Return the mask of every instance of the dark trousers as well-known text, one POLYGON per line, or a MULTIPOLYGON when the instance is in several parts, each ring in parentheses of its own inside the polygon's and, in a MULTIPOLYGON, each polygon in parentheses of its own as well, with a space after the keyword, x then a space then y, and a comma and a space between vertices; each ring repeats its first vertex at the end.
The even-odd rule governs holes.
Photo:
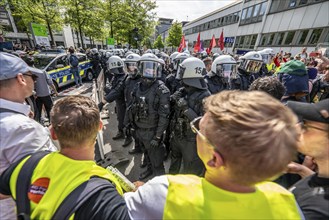
POLYGON ((51 96, 49 95, 50 96, 41 97, 37 97, 36 100, 37 113, 35 119, 40 122, 42 110, 43 105, 44 105, 46 110, 48 120, 49 118, 50 120, 50 112, 53 105, 53 102, 51 96))
POLYGON ((165 174, 164 163, 164 147, 162 143, 157 147, 154 148, 150 146, 151 139, 152 140, 155 136, 156 128, 152 129, 143 129, 139 128, 136 130, 136 134, 137 138, 144 147, 145 145, 145 149, 149 157, 151 163, 152 169, 154 175, 157 176, 165 174))
POLYGON ((115 100, 116 104, 116 109, 118 125, 118 129, 119 131, 123 131, 124 125, 124 119, 126 110, 126 106, 124 100, 115 100))
POLYGON ((194 174, 199 176, 203 176, 205 169, 203 162, 202 162, 197 153, 196 139, 189 139, 182 137, 173 136, 171 139, 171 164, 169 169, 169 173, 172 174, 178 174, 180 170, 182 161, 183 161, 183 171, 180 173, 187 174, 194 174))

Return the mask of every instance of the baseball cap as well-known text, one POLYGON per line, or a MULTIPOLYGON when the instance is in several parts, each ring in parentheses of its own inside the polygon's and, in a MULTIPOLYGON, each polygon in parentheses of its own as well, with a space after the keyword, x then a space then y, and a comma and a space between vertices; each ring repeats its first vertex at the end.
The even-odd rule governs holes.
POLYGON ((293 111, 299 118, 303 120, 303 119, 313 121, 329 124, 329 99, 325 99, 315 103, 307 103, 292 101, 288 101, 287 104, 288 107, 293 110, 293 111))
POLYGON ((14 78, 20 73, 25 74, 23 73, 32 72, 32 74, 38 75, 43 74, 42 70, 37 69, 29 66, 20 58, 12 54, 7 53, 3 52, 0 52, 0 80, 4 80, 14 78))

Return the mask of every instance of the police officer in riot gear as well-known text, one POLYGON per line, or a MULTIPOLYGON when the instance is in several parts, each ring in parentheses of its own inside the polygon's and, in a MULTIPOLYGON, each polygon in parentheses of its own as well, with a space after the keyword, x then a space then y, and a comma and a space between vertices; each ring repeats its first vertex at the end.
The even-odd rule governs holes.
POLYGON ((109 93, 105 95, 104 99, 103 101, 98 104, 98 105, 100 112, 105 104, 104 100, 108 103, 115 101, 116 105, 117 118, 118 122, 118 131, 117 135, 112 138, 114 140, 123 139, 125 136, 123 131, 124 125, 124 120, 126 109, 126 104, 125 100, 124 93, 125 80, 127 76, 124 71, 124 64, 121 58, 117 56, 111 56, 108 61, 108 68, 109 70, 114 76, 110 84, 109 93))
POLYGON ((168 76, 165 81, 166 86, 168 87, 171 93, 172 94, 180 88, 181 86, 180 80, 176 77, 176 73, 180 63, 182 63, 186 58, 190 57, 190 55, 186 53, 179 53, 173 58, 173 70, 171 74, 169 75, 168 76))
POLYGON ((90 57, 90 63, 91 63, 94 76, 94 78, 97 78, 101 70, 101 57, 99 53, 97 48, 93 48, 92 50, 91 48, 91 53, 89 59, 90 57))
POLYGON ((203 114, 202 100, 206 97, 210 96, 210 93, 207 88, 207 85, 202 74, 205 70, 206 72, 204 63, 199 58, 191 57, 186 59, 181 63, 176 76, 182 80, 183 87, 171 95, 171 100, 174 104, 174 116, 170 124, 171 128, 171 138, 170 142, 171 146, 171 163, 169 171, 170 174, 176 174, 180 171, 182 159, 183 161, 183 173, 190 174, 203 175, 204 170, 204 166, 197 153, 196 141, 196 137, 189 125, 192 120, 203 114))
POLYGON ((162 142, 162 136, 168 125, 168 116, 170 112, 170 91, 159 78, 161 78, 161 70, 159 60, 154 54, 146 53, 141 58, 138 64, 139 71, 142 77, 141 81, 137 85, 132 93, 133 99, 131 104, 128 109, 129 117, 130 120, 136 130, 137 139, 143 144, 150 159, 150 164, 147 168, 147 170, 140 174, 140 179, 143 179, 153 174, 157 176, 165 173, 163 161, 164 153, 164 148, 162 142))
MULTIPOLYGON (((140 74, 138 74, 137 62, 140 60, 140 56, 134 53, 129 53, 124 61, 128 75, 128 76, 125 81, 124 91, 125 101, 127 106, 131 105, 132 99, 132 92, 137 83, 140 82, 141 78, 140 74)), ((133 140, 132 141, 132 136, 134 137, 135 141, 135 145, 133 149, 128 152, 131 154, 142 152, 140 144, 137 138, 134 130, 132 130, 132 126, 129 122, 129 118, 127 113, 126 111, 124 123, 126 136, 125 143, 124 141, 123 147, 128 146, 133 140)), ((129 50, 127 53, 130 52, 129 50)))
POLYGON ((240 57, 238 69, 238 71, 236 75, 231 75, 230 80, 230 88, 234 90, 234 89, 241 90, 248 90, 249 87, 252 82, 256 79, 260 77, 260 70, 263 62, 260 53, 255 51, 247 52, 244 56, 240 57))
POLYGON ((212 64, 211 69, 211 73, 206 75, 205 78, 208 85, 208 88, 212 95, 213 94, 214 94, 224 90, 228 90, 229 88, 229 80, 231 75, 236 75, 237 68, 237 64, 234 58, 229 55, 219 55, 221 56, 217 57, 212 64))

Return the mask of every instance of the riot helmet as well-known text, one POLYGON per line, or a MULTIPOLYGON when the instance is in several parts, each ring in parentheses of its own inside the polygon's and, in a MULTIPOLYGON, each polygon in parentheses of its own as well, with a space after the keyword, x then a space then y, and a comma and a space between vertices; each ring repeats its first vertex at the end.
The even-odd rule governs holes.
POLYGON ((211 69, 212 73, 212 74, 216 75, 220 77, 224 77, 226 79, 232 78, 236 78, 237 72, 237 63, 233 57, 229 55, 220 55, 213 61, 211 69))
POLYGON ((180 52, 175 51, 177 52, 173 52, 170 56, 169 58, 170 60, 170 64, 174 65, 174 60, 179 53, 180 52))
POLYGON ((200 59, 193 57, 189 57, 182 62, 179 67, 179 71, 177 73, 177 77, 182 80, 183 85, 185 85, 196 88, 201 89, 207 89, 207 85, 205 80, 204 79, 203 74, 206 70, 205 68, 205 64, 200 59))
POLYGON ((240 57, 240 63, 239 68, 245 72, 250 74, 254 74, 259 72, 261 68, 263 62, 262 57, 260 53, 255 51, 251 51, 247 53, 244 56, 240 57))
POLYGON ((202 51, 200 54, 201 58, 200 56, 201 60, 202 60, 206 58, 207 56, 208 58, 208 55, 206 51, 202 51))
POLYGON ((264 49, 258 52, 261 54, 263 62, 266 64, 270 64, 271 62, 271 61, 275 55, 274 51, 272 50, 274 49, 269 48, 265 48, 267 49, 264 49))
POLYGON ((138 68, 139 72, 142 77, 142 78, 153 79, 160 79, 161 77, 162 71, 161 64, 157 56, 151 53, 147 53, 143 55, 142 55, 139 61, 138 62, 138 68))
POLYGON ((124 69, 123 71, 124 65, 124 63, 122 59, 118 56, 117 56, 114 55, 110 57, 107 62, 109 71, 114 74, 124 74, 124 69))
POLYGON ((96 48, 92 48, 91 51, 92 54, 98 54, 98 49, 96 48))
POLYGON ((174 70, 177 70, 179 66, 179 64, 183 62, 183 61, 189 57, 190 57, 190 55, 185 53, 179 53, 174 59, 174 70))
POLYGON ((112 52, 107 51, 106 54, 106 58, 110 58, 113 54, 112 52))
POLYGON ((131 51, 127 51, 125 54, 126 59, 129 55, 133 54, 135 53, 131 51))
POLYGON ((221 55, 218 53, 214 53, 213 56, 213 61, 218 57, 221 55))
POLYGON ((134 53, 133 53, 129 55, 128 55, 125 60, 124 62, 128 73, 131 76, 136 76, 138 72, 137 62, 140 60, 140 56, 134 53))

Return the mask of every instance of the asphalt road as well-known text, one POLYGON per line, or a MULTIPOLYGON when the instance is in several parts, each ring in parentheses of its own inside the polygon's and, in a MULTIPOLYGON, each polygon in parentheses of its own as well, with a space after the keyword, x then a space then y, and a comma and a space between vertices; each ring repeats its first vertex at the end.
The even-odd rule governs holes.
MULTIPOLYGON (((117 122, 115 110, 115 103, 110 103, 103 109, 108 108, 108 114, 104 110, 101 114, 102 119, 104 127, 103 128, 103 135, 104 149, 103 149, 105 156, 104 160, 99 164, 104 167, 108 165, 113 165, 123 173, 129 180, 133 182, 138 180, 139 174, 147 168, 140 168, 142 153, 132 155, 127 152, 134 147, 134 141, 128 147, 121 147, 125 139, 119 140, 112 140, 112 137, 116 135, 118 130, 117 127, 117 122), (109 117, 106 117, 107 114, 109 117)), ((84 82, 82 87, 77 88, 73 85, 67 86, 60 90, 59 95, 56 99, 71 95, 83 95, 91 98, 92 92, 92 82, 84 82)), ((166 171, 168 171, 170 162, 168 159, 165 164, 166 171)), ((146 181, 150 178, 143 180, 146 181)))

